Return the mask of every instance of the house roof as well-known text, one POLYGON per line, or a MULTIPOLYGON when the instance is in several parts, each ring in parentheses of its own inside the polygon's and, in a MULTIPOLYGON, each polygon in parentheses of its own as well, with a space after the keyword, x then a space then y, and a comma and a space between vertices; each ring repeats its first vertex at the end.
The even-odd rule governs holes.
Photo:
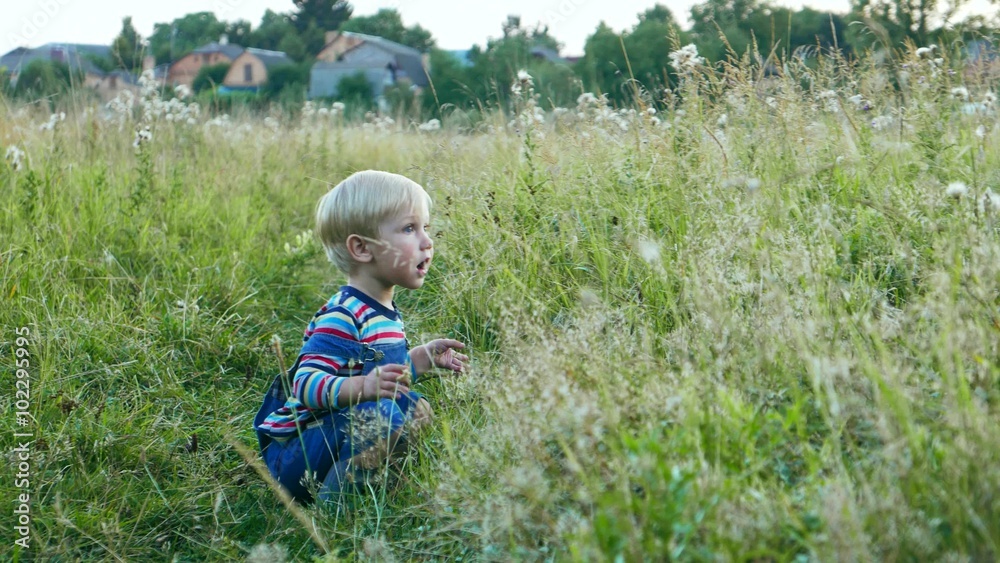
POLYGON ((234 44, 221 44, 217 42, 212 42, 196 49, 191 53, 206 54, 220 52, 226 56, 231 60, 233 60, 245 51, 242 46, 234 44))
MULTIPOLYGON (((370 44, 382 49, 395 57, 398 66, 414 84, 424 87, 429 86, 429 80, 423 64, 423 54, 416 49, 376 36, 366 34, 344 31, 341 35, 362 39, 364 43, 370 44)), ((360 44, 344 52, 346 53, 358 48, 360 44)))
POLYGON ((57 61, 64 62, 72 69, 82 69, 85 73, 104 74, 90 59, 90 57, 111 58, 112 52, 111 47, 104 45, 81 44, 48 43, 36 48, 19 47, 0 57, 0 66, 12 71, 19 72, 25 66, 36 60, 57 61))
POLYGON ((266 68, 288 64, 292 64, 293 62, 286 53, 282 52, 253 48, 247 48, 245 52, 254 56, 264 64, 266 68))

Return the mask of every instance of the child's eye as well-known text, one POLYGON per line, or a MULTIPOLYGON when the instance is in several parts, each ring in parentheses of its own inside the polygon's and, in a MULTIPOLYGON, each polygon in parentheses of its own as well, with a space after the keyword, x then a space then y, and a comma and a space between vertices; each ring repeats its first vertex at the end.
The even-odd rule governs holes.
POLYGON ((415 228, 415 226, 411 224, 404 227, 404 232, 408 232, 406 233, 413 232, 415 228))

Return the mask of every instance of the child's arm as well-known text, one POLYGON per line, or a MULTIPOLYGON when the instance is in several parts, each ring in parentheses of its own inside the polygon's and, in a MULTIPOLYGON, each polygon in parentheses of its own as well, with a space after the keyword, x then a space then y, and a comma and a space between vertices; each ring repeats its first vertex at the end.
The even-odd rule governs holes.
POLYGON ((429 371, 435 367, 460 372, 464 370, 464 362, 468 361, 469 357, 456 351, 465 347, 462 342, 450 339, 437 339, 416 347, 410 350, 410 356, 414 371, 419 376, 429 371))
POLYGON ((397 398, 401 395, 407 393, 411 384, 410 371, 408 366, 401 364, 387 364, 373 369, 363 377, 349 377, 338 389, 337 403, 341 408, 363 402, 372 401, 383 398, 397 398))

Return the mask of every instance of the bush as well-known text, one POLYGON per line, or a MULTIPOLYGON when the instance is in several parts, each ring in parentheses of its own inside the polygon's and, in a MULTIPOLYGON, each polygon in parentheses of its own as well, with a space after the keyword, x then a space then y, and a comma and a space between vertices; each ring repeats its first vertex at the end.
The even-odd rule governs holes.
POLYGON ((310 66, 306 64, 287 64, 272 68, 268 72, 268 82, 260 88, 261 94, 271 99, 278 99, 280 94, 281 99, 298 99, 301 103, 305 98, 305 91, 308 87, 310 76, 310 66))
POLYGON ((372 88, 364 73, 359 72, 355 74, 343 77, 338 84, 337 90, 338 92, 337 99, 350 106, 362 108, 369 110, 374 106, 375 100, 372 88))
POLYGON ((195 93, 221 85, 230 67, 230 63, 218 63, 220 64, 202 66, 192 84, 192 88, 195 93))

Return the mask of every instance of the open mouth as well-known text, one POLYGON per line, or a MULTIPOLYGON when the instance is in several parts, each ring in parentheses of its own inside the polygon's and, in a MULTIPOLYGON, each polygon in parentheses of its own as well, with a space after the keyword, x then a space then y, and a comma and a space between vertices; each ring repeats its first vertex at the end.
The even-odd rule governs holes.
POLYGON ((430 258, 429 258, 417 264, 417 268, 418 272, 422 274, 426 274, 430 263, 430 258))

